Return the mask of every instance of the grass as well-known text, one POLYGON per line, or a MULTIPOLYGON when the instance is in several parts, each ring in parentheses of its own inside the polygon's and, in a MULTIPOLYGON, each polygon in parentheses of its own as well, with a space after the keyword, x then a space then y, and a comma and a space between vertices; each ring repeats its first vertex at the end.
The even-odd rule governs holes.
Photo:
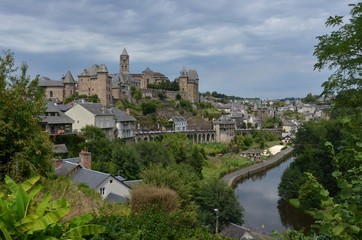
POLYGON ((209 157, 209 159, 205 162, 202 173, 203 173, 203 177, 206 179, 215 178, 219 178, 226 174, 239 169, 243 168, 252 164, 252 161, 246 158, 235 155, 228 154, 228 155, 219 156, 213 157, 209 157))
POLYGON ((219 154, 223 154, 229 151, 228 146, 224 144, 220 143, 212 143, 208 144, 200 144, 200 145, 204 150, 206 154, 206 155, 211 156, 215 156, 219 154))

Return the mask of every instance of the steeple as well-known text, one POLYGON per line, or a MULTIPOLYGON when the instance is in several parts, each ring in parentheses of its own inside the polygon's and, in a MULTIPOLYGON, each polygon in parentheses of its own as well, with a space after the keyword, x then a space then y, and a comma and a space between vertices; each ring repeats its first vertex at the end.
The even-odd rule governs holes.
POLYGON ((125 48, 124 48, 121 54, 121 55, 125 55, 129 56, 125 48))
POLYGON ((62 82, 65 83, 73 83, 74 85, 75 81, 70 71, 68 70, 65 76, 63 77, 62 78, 62 82))
POLYGON ((124 48, 120 56, 120 68, 119 70, 120 74, 128 75, 129 73, 129 56, 125 48, 124 48))

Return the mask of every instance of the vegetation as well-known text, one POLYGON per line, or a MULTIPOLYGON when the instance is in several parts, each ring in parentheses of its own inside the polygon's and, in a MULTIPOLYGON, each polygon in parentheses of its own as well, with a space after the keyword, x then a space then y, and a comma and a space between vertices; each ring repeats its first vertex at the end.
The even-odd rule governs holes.
POLYGON ((41 198, 37 198, 42 188, 40 185, 35 185, 40 178, 36 177, 31 178, 20 184, 16 184, 8 175, 5 179, 7 187, 0 192, 0 235, 1 239, 10 240, 15 239, 84 239, 83 236, 101 233, 106 229, 104 227, 92 224, 85 224, 91 220, 90 216, 85 215, 81 217, 74 218, 66 222, 61 222, 61 219, 70 211, 68 202, 63 198, 55 200, 51 200, 51 196, 48 192, 41 198))
POLYGON ((331 26, 335 29, 332 33, 317 37, 319 41, 314 53, 318 60, 314 68, 320 70, 326 67, 335 70, 328 80, 323 83, 324 90, 323 95, 327 97, 333 97, 334 107, 332 111, 333 120, 305 124, 302 129, 298 132, 296 142, 296 160, 284 175, 279 190, 281 196, 285 198, 295 198, 291 201, 308 212, 316 219, 316 234, 309 236, 291 230, 277 237, 281 239, 362 239, 362 209, 361 205, 362 177, 362 145, 361 141, 362 137, 361 107, 362 98, 361 89, 361 69, 360 40, 362 21, 362 3, 351 4, 351 20, 347 23, 343 23, 343 17, 339 16, 329 17, 325 26, 331 26), (294 180, 292 188, 286 183, 294 180))
POLYGON ((17 181, 26 179, 34 175, 39 175, 46 176, 52 172, 50 161, 52 157, 51 148, 51 143, 48 137, 48 134, 42 131, 39 125, 40 120, 39 116, 44 113, 46 105, 43 96, 43 91, 38 88, 38 77, 31 79, 27 74, 27 66, 24 62, 20 67, 20 73, 18 73, 19 68, 14 66, 14 58, 13 53, 6 51, 0 58, 0 147, 1 151, 0 156, 0 181, 6 174, 17 181))
POLYGON ((179 91, 179 85, 177 81, 176 80, 172 81, 167 80, 159 83, 149 84, 148 83, 147 88, 155 89, 166 90, 175 91, 179 91))

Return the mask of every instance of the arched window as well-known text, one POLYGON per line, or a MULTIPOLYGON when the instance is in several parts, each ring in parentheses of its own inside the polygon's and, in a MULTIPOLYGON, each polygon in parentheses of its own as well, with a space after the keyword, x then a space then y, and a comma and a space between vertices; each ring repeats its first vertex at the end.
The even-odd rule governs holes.
POLYGON ((50 91, 49 95, 51 99, 53 96, 53 91, 50 91))

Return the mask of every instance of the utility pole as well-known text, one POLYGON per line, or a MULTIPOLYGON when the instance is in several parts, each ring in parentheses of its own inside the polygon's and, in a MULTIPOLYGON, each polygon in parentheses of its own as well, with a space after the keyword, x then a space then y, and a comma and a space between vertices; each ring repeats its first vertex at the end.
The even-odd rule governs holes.
POLYGON ((216 220, 215 229, 215 233, 218 233, 218 229, 219 225, 218 227, 219 223, 219 220, 218 220, 220 216, 219 214, 219 210, 220 209, 216 208, 214 210, 216 214, 216 220))

